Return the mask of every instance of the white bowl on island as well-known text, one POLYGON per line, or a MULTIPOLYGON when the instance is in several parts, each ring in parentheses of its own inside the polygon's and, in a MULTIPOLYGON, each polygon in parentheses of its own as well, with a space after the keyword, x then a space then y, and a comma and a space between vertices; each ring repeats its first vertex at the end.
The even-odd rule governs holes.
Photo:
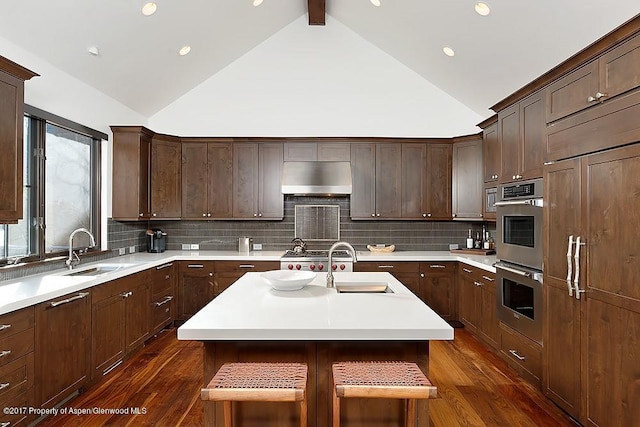
POLYGON ((274 289, 282 291, 297 290, 301 289, 307 284, 311 282, 316 276, 316 272, 306 271, 273 270, 264 272, 261 275, 274 289))

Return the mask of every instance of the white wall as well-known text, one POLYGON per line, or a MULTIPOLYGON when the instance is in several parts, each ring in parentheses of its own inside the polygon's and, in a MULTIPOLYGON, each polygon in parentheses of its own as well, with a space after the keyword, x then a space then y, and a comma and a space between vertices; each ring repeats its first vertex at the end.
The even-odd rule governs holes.
POLYGON ((480 132, 475 125, 485 118, 480 116, 328 15, 326 26, 309 26, 305 16, 294 22, 150 118, 148 124, 153 131, 183 136, 344 136, 450 137, 480 132))

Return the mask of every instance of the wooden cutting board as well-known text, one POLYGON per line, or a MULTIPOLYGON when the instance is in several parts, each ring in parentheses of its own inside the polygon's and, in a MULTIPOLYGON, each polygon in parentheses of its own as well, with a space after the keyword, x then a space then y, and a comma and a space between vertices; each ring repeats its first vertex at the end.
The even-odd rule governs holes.
POLYGON ((449 252, 454 253, 467 254, 482 255, 492 255, 496 253, 495 249, 468 249, 464 248, 466 249, 454 249, 449 252))

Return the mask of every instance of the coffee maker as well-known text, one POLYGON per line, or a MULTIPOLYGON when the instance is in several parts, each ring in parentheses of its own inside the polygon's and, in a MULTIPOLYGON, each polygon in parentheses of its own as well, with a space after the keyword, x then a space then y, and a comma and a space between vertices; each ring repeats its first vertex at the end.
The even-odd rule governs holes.
POLYGON ((153 229, 147 230, 148 246, 148 252, 153 253, 160 253, 165 251, 166 247, 166 238, 167 234, 160 229, 155 228, 153 229))

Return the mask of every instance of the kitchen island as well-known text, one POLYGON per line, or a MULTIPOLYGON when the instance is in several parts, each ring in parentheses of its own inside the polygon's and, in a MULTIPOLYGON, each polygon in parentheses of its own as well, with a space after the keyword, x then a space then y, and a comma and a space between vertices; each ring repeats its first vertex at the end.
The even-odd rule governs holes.
MULTIPOLYGON (((247 273, 178 329, 178 339, 203 341, 204 345, 203 365, 205 386, 223 363, 233 361, 286 361, 307 363, 308 369, 309 427, 324 427, 331 424, 331 363, 348 360, 396 360, 416 362, 428 377, 429 340, 453 340, 453 328, 389 273, 335 273, 335 282, 387 283, 392 293, 340 293, 325 286, 325 273, 319 273, 310 284, 298 291, 276 291, 257 273, 247 273)), ((398 400, 363 399, 348 399, 342 404, 343 427, 388 427, 401 425, 405 403, 398 400)), ((283 403, 243 402, 234 406, 236 421, 244 427, 272 425, 281 427, 297 425, 297 406, 283 403)), ((204 402, 206 425, 223 426, 221 404, 204 402)), ((428 401, 421 401, 418 406, 418 426, 428 426, 428 401)))

